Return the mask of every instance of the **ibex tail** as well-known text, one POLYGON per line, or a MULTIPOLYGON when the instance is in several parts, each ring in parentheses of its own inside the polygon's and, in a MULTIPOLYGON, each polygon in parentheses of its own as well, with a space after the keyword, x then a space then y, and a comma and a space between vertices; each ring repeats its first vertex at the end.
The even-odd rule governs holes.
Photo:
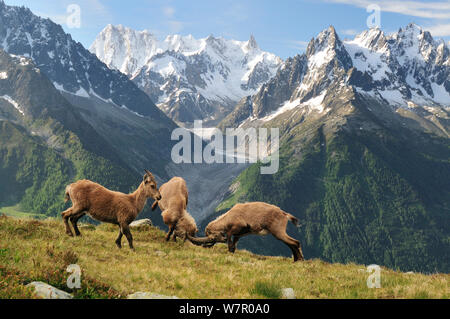
POLYGON ((67 203, 70 199, 71 201, 70 194, 69 196, 70 185, 68 185, 65 190, 64 202, 67 203))
POLYGON ((297 227, 299 227, 299 220, 294 216, 288 213, 284 212, 290 221, 297 227))

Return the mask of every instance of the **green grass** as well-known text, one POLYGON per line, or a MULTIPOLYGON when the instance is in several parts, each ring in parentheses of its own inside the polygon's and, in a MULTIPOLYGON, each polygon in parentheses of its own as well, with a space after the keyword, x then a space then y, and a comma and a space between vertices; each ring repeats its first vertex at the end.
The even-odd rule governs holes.
POLYGON ((76 298, 124 298, 130 293, 144 291, 183 298, 280 298, 280 288, 293 288, 297 298, 449 298, 449 274, 424 275, 419 273, 407 274, 382 267, 380 289, 368 289, 366 283, 368 274, 364 265, 350 264, 332 264, 316 259, 293 263, 292 258, 260 256, 239 249, 233 254, 228 252, 225 244, 219 244, 209 249, 195 246, 187 242, 164 242, 164 232, 153 226, 132 230, 136 251, 131 251, 124 238, 123 247, 120 251, 113 243, 119 231, 115 225, 102 224, 94 230, 81 229, 82 237, 67 237, 62 221, 58 219, 37 220, 12 218, 4 216, 0 218, 0 298, 35 298, 25 285, 31 281, 40 280, 74 294, 76 298), (65 270, 70 263, 78 263, 82 272, 82 288, 73 292, 65 286, 68 274, 65 270))
POLYGON ((279 299, 281 296, 281 287, 277 284, 273 282, 256 281, 254 285, 254 288, 250 291, 252 295, 258 295, 271 299, 279 299))
MULTIPOLYGON (((38 212, 47 216, 59 216, 60 212, 64 210, 64 192, 66 185, 77 180, 86 178, 99 183, 111 189, 123 192, 128 192, 135 187, 141 178, 124 165, 116 163, 116 155, 111 160, 86 149, 86 142, 72 132, 67 130, 59 123, 51 118, 34 123, 36 129, 52 131, 52 139, 62 147, 58 152, 36 137, 27 133, 34 128, 27 129, 7 121, 0 121, 0 206, 9 206, 19 204, 23 211, 38 212)), ((4 212, 16 216, 23 216, 20 209, 13 207, 4 212)), ((94 147, 103 155, 102 146, 94 147)))
POLYGON ((47 217, 46 215, 42 214, 35 213, 25 212, 21 209, 19 205, 14 205, 16 206, 2 207, 0 209, 0 214, 4 214, 8 216, 20 218, 26 218, 43 219, 47 217))

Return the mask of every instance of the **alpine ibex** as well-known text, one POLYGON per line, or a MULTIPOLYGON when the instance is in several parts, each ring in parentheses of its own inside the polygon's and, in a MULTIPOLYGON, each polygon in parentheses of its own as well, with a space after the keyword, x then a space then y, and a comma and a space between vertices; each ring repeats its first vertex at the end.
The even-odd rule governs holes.
POLYGON ((227 243, 229 252, 234 252, 238 241, 242 236, 253 234, 258 235, 265 235, 270 233, 276 238, 285 243, 291 250, 295 261, 304 259, 299 241, 289 236, 286 232, 287 222, 291 221, 294 225, 298 226, 298 219, 292 215, 285 212, 276 206, 262 202, 251 202, 235 205, 227 212, 208 224, 205 230, 206 237, 198 238, 188 235, 187 237, 192 243, 206 247, 210 247, 219 242, 227 243))
POLYGON ((160 190, 162 199, 153 203, 152 210, 155 210, 158 204, 162 212, 162 216, 164 223, 170 228, 166 236, 166 241, 169 241, 171 235, 173 234, 173 240, 176 241, 176 236, 183 237, 185 240, 187 234, 194 236, 198 230, 195 221, 192 217, 186 210, 188 199, 188 192, 185 180, 180 177, 174 177, 166 183, 160 186, 160 190))
POLYGON ((119 226, 119 235, 115 242, 118 247, 121 248, 121 241, 123 234, 127 238, 130 248, 133 249, 133 241, 131 233, 129 229, 129 225, 143 209, 149 196, 156 200, 161 200, 161 195, 157 188, 157 184, 152 174, 147 169, 142 182, 135 192, 128 194, 112 191, 94 182, 87 180, 80 180, 67 186, 65 193, 65 201, 71 200, 73 206, 61 213, 66 227, 66 233, 70 236, 74 236, 68 223, 69 218, 73 226, 76 236, 81 235, 77 226, 77 222, 82 216, 87 215, 99 221, 115 224, 119 226))

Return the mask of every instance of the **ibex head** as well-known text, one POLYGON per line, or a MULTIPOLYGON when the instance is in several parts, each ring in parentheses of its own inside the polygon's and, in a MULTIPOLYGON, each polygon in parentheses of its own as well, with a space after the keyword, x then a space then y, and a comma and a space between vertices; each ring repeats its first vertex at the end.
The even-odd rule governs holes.
POLYGON ((187 237, 192 243, 199 246, 210 247, 214 246, 216 243, 220 242, 225 243, 227 240, 227 236, 225 231, 219 227, 214 227, 214 222, 212 222, 206 227, 205 232, 206 237, 193 237, 188 234, 187 237))
POLYGON ((151 172, 145 169, 145 174, 143 177, 143 183, 144 191, 147 197, 151 197, 155 200, 159 200, 161 199, 161 195, 157 187, 157 184, 155 179, 151 172))

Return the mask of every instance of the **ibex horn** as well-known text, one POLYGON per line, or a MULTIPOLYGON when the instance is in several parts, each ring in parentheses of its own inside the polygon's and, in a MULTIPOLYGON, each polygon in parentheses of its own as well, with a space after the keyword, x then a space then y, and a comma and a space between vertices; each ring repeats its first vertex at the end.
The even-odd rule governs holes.
POLYGON ((200 246, 202 246, 206 244, 210 244, 215 243, 215 240, 209 237, 193 237, 188 234, 186 234, 188 239, 194 244, 200 246))
POLYGON ((145 173, 149 175, 149 176, 153 176, 151 172, 150 172, 146 169, 144 169, 145 173))

